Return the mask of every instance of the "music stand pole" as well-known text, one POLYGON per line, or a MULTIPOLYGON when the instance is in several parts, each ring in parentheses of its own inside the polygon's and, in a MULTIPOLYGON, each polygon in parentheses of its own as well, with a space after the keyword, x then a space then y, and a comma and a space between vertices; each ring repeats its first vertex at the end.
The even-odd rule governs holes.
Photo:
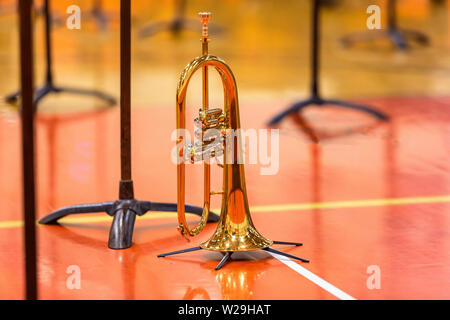
POLYGON ((311 37, 311 94, 310 98, 296 103, 286 110, 272 118, 269 123, 269 126, 273 126, 277 125, 287 116, 301 111, 305 108, 312 105, 318 106, 331 105, 338 107, 350 109, 367 113, 382 121, 386 121, 390 118, 383 113, 373 108, 340 100, 332 99, 325 99, 321 97, 319 82, 320 60, 320 0, 312 0, 311 37))
MULTIPOLYGON (((110 231, 108 246, 112 249, 124 249, 129 248, 132 244, 132 239, 136 215, 141 216, 150 211, 177 212, 177 203, 164 203, 144 201, 139 201, 134 198, 134 192, 131 167, 131 0, 121 0, 120 5, 120 28, 121 84, 120 113, 121 117, 120 122, 120 137, 121 141, 120 145, 121 155, 121 180, 119 184, 119 199, 114 202, 109 202, 71 206, 57 210, 40 220, 40 224, 55 224, 60 219, 71 214, 77 214, 105 212, 114 218, 110 231)), ((186 211, 198 215, 202 215, 203 208, 194 206, 186 205, 186 211)), ((217 222, 219 217, 215 214, 211 212, 209 222, 217 222)))
MULTIPOLYGON (((45 39, 46 69, 46 76, 44 85, 40 88, 36 90, 34 99, 35 107, 36 109, 38 103, 46 96, 51 93, 60 93, 64 92, 72 94, 93 96, 105 101, 109 105, 115 105, 117 100, 113 97, 103 92, 96 90, 91 90, 78 88, 58 86, 54 84, 53 77, 52 40, 51 34, 52 28, 50 9, 50 0, 44 0, 45 39)), ((7 103, 16 104, 21 94, 20 91, 6 97, 5 99, 7 103)))
POLYGON ((35 169, 34 154, 35 154, 34 131, 33 73, 34 75, 33 55, 32 22, 32 0, 19 0, 20 30, 20 61, 21 71, 22 107, 23 111, 21 116, 22 146, 23 181, 24 221, 25 268, 26 280, 26 300, 35 300, 38 298, 37 275, 36 225, 35 214, 36 209, 35 188, 35 169))

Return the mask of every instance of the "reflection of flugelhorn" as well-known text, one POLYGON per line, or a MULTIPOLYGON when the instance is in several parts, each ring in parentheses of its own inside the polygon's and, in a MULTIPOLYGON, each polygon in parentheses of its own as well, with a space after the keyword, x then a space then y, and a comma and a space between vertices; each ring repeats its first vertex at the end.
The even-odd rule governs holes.
MULTIPOLYGON (((204 249, 227 253, 218 268, 222 266, 233 252, 257 250, 261 249, 278 253, 285 254, 268 247, 274 244, 283 244, 302 245, 297 243, 289 243, 272 241, 265 238, 256 230, 251 219, 247 196, 244 171, 242 147, 240 132, 240 119, 236 81, 230 67, 221 59, 208 53, 208 24, 211 13, 200 13, 201 21, 203 25, 202 40, 202 56, 195 59, 185 67, 178 84, 176 97, 177 105, 177 154, 180 160, 177 166, 178 217, 180 230, 183 236, 189 235, 194 236, 200 233, 205 226, 210 208, 210 197, 214 194, 222 194, 222 205, 220 218, 217 229, 209 240, 194 248, 161 255, 159 257, 180 253, 204 249), (210 192, 210 163, 204 163, 204 202, 203 213, 200 223, 192 230, 187 224, 185 214, 185 159, 194 162, 211 158, 223 154, 223 190, 219 192, 210 192), (189 83, 195 72, 201 68, 203 73, 203 106, 195 123, 198 128, 195 135, 202 140, 192 145, 185 143, 184 130, 186 126, 186 95, 189 83), (213 67, 220 75, 224 89, 224 109, 209 109, 208 88, 208 67, 213 67)), ((296 258, 306 262, 307 260, 296 258)))

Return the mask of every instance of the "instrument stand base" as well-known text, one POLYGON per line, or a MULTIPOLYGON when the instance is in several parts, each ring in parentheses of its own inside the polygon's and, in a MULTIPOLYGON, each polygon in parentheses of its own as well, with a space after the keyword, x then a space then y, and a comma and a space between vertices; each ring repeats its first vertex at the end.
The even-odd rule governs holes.
MULTIPOLYGON (((302 262, 309 263, 309 260, 297 257, 293 255, 288 254, 281 251, 276 250, 270 247, 262 249, 262 250, 280 255, 301 261, 302 262)), ((185 249, 168 253, 158 255, 159 258, 174 255, 190 252, 202 250, 202 248, 200 247, 192 247, 194 248, 185 249)), ((224 256, 218 265, 214 270, 218 270, 222 268, 225 264, 231 257, 234 252, 223 252, 224 256)), ((302 246, 302 243, 285 242, 279 241, 273 241, 273 244, 283 245, 287 245, 302 246)))
MULTIPOLYGON (((107 94, 97 90, 92 90, 76 88, 55 86, 53 83, 49 82, 42 87, 36 90, 35 94, 34 101, 36 108, 38 103, 46 96, 52 93, 64 93, 62 92, 73 94, 83 95, 96 97, 103 100, 109 104, 107 105, 115 105, 117 100, 113 97, 107 94)), ((16 104, 21 96, 21 92, 16 92, 16 93, 9 95, 5 98, 5 101, 10 104, 16 104)))
POLYGON ((350 47, 354 45, 359 42, 369 42, 376 41, 382 39, 389 39, 399 49, 404 50, 410 48, 409 42, 410 40, 420 45, 427 46, 430 42, 428 36, 418 31, 405 29, 396 29, 378 30, 372 30, 369 32, 362 32, 350 34, 341 38, 342 44, 346 47, 350 47))
POLYGON ((348 102, 339 100, 327 99, 322 99, 321 97, 313 95, 313 97, 309 99, 295 103, 294 105, 273 118, 269 123, 270 126, 274 126, 280 123, 286 116, 299 112, 306 107, 310 105, 322 106, 323 105, 333 105, 339 107, 351 109, 359 111, 365 112, 377 118, 382 121, 386 121, 390 118, 385 114, 375 109, 366 106, 355 104, 348 102))
MULTIPOLYGON (((108 246, 111 249, 124 249, 129 248, 132 244, 132 238, 136 216, 141 216, 149 211, 164 212, 177 212, 177 204, 173 203, 163 203, 157 202, 141 201, 134 199, 132 190, 128 195, 130 199, 120 199, 114 202, 107 202, 101 203, 76 205, 63 208, 55 211, 40 220, 40 224, 48 225, 57 224, 59 219, 72 214, 80 214, 105 212, 109 215, 115 217, 110 230, 108 246)), ((194 214, 201 216, 203 212, 203 208, 189 205, 185 205, 185 211, 194 214)), ((209 216, 208 222, 216 222, 220 219, 217 215, 211 212, 209 216)), ((127 195, 127 185, 131 184, 127 181, 121 183, 121 194, 124 189, 127 195)))

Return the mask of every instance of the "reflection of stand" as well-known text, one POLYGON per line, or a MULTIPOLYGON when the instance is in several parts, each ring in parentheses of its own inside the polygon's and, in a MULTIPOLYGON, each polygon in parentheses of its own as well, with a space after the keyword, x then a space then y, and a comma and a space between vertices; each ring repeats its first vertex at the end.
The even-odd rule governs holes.
MULTIPOLYGON (((276 250, 270 247, 268 247, 261 250, 276 254, 308 263, 310 261, 305 259, 304 259, 291 255, 287 253, 276 250)), ((163 254, 158 255, 158 257, 164 257, 190 252, 202 250, 202 249, 199 245, 199 247, 190 248, 163 254)), ((223 252, 224 256, 218 265, 215 270, 217 270, 221 269, 224 265, 231 257, 234 252, 223 252)), ((285 242, 277 241, 273 241, 273 244, 283 245, 287 245, 302 246, 302 244, 300 243, 285 242)))
MULTIPOLYGON (((121 116, 121 179, 119 189, 119 201, 71 206, 58 210, 43 218, 39 223, 46 224, 54 224, 61 218, 71 214, 77 214, 103 212, 115 217, 111 226, 108 246, 112 249, 125 249, 130 247, 132 243, 132 237, 136 215, 141 216, 150 211, 167 211, 176 212, 178 208, 176 204, 141 201, 134 199, 133 181, 131 177, 131 123, 130 118, 131 112, 130 108, 131 100, 131 85, 130 81, 131 71, 131 7, 130 0, 121 0, 121 104, 120 108, 121 116)), ((186 211, 200 215, 202 214, 202 208, 190 206, 186 205, 186 211)), ((210 221, 218 221, 218 216, 213 214, 210 221)))
POLYGON ((391 40, 398 49, 406 49, 409 47, 408 43, 409 39, 418 44, 425 45, 429 45, 429 38, 424 34, 418 31, 399 28, 397 23, 396 4, 396 0, 389 0, 387 4, 387 14, 388 18, 387 23, 388 25, 386 30, 372 30, 368 32, 363 32, 351 34, 344 37, 341 40, 344 45, 348 47, 353 45, 358 42, 369 42, 387 38, 391 40))
MULTIPOLYGON (((51 22, 49 4, 49 0, 45 0, 44 5, 45 27, 46 63, 46 75, 45 84, 40 88, 36 90, 34 100, 36 109, 39 101, 47 95, 51 93, 59 93, 64 92, 81 95, 87 95, 99 98, 105 101, 110 105, 116 104, 116 99, 107 94, 96 90, 89 90, 77 88, 63 87, 57 86, 54 84, 52 70, 52 54, 51 31, 51 22)), ((13 104, 17 102, 21 94, 20 91, 6 97, 6 101, 11 104, 13 104)))
POLYGON ((272 119, 269 123, 270 126, 276 125, 283 120, 287 116, 299 112, 309 105, 314 105, 318 106, 327 105, 331 105, 365 112, 370 114, 381 120, 388 120, 388 116, 375 109, 365 106, 355 104, 344 101, 337 100, 323 99, 320 94, 319 89, 319 83, 318 79, 319 75, 319 38, 320 34, 319 27, 320 22, 319 21, 320 0, 313 0, 312 21, 311 19, 312 27, 312 35, 311 39, 312 53, 311 52, 312 58, 311 67, 312 71, 311 75, 312 79, 312 95, 309 99, 295 103, 292 107, 284 111, 272 119))
MULTIPOLYGON (((155 34, 166 30, 172 32, 176 37, 182 30, 199 31, 200 29, 197 19, 186 18, 185 16, 186 0, 176 0, 176 3, 174 16, 171 20, 155 22, 149 23, 142 27, 138 34, 142 38, 153 36, 155 34)), ((223 28, 214 24, 210 24, 209 28, 212 33, 218 33, 223 32, 223 28)))

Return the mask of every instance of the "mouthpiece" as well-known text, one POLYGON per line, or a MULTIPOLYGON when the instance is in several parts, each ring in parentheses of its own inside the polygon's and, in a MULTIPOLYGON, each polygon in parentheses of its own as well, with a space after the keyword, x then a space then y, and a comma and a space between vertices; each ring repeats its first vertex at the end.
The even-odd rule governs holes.
POLYGON ((208 38, 208 26, 211 15, 211 13, 209 12, 200 12, 199 15, 201 19, 202 26, 202 37, 204 38, 208 38))

